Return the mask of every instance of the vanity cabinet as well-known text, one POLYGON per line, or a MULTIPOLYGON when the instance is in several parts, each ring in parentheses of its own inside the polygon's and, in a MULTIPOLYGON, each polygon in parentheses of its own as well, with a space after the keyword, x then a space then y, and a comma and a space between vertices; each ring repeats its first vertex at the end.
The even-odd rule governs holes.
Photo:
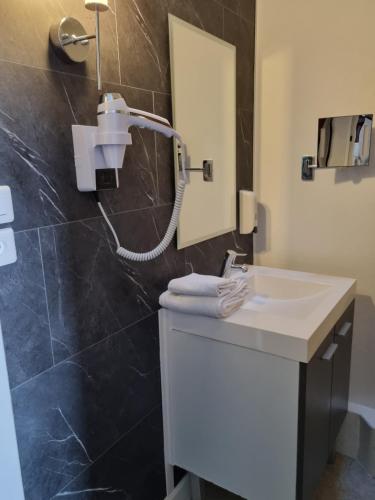
MULTIPOLYGON (((168 492, 173 490, 173 467, 178 466, 201 478, 214 483, 248 500, 310 500, 334 447, 335 440, 347 411, 353 325, 354 303, 347 302, 330 325, 313 357, 306 363, 247 347, 248 336, 239 337, 234 326, 226 335, 227 323, 207 318, 199 318, 199 329, 188 316, 164 310, 160 311, 160 334, 165 452, 168 492)), ((266 349, 258 337, 259 348, 266 349)))
POLYGON ((303 500, 308 499, 315 487, 327 463, 329 453, 331 409, 332 391, 333 359, 323 359, 334 345, 334 335, 332 331, 308 364, 301 364, 300 371, 299 431, 298 442, 297 481, 297 500, 303 500))
POLYGON ((300 365, 300 390, 297 483, 297 500, 309 500, 325 468, 330 455, 334 452, 335 442, 347 412, 348 404, 354 308, 354 301, 334 327, 309 363, 300 365))
POLYGON ((354 307, 354 301, 336 325, 334 333, 334 342, 339 346, 333 360, 332 396, 331 407, 330 434, 330 451, 334 450, 334 445, 340 429, 346 415, 348 407, 351 356, 353 333, 354 307))
POLYGON ((354 301, 345 312, 308 364, 300 364, 300 388, 297 481, 297 500, 309 500, 321 476, 330 455, 334 450, 335 442, 347 412, 348 403, 354 309, 354 301))

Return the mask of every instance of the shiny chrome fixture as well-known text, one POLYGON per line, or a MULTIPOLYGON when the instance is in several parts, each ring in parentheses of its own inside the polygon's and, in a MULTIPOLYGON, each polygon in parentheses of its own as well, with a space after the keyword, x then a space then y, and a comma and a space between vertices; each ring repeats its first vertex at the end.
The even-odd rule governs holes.
POLYGON ((58 23, 51 26, 50 33, 50 40, 58 54, 72 62, 77 63, 81 63, 87 60, 89 49, 89 41, 96 38, 96 59, 97 81, 98 90, 102 91, 101 63, 100 17, 100 13, 109 10, 108 0, 85 0, 85 5, 87 9, 95 11, 96 17, 96 33, 89 35, 81 23, 77 19, 70 17, 65 17, 58 23))
POLYGON ((248 265, 244 264, 236 264, 237 257, 245 257, 248 255, 245 253, 238 253, 233 250, 227 250, 224 260, 220 276, 224 278, 229 278, 233 269, 237 269, 242 271, 245 274, 248 270, 248 265))

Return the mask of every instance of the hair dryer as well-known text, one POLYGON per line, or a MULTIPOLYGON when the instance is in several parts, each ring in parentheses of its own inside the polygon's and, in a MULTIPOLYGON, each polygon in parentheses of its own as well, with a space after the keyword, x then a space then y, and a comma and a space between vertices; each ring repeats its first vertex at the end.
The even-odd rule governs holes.
POLYGON ((87 192, 118 188, 118 169, 122 168, 127 146, 132 144, 132 138, 129 129, 133 126, 144 128, 160 133, 169 138, 176 138, 180 177, 176 189, 176 197, 172 217, 165 235, 159 245, 149 252, 137 253, 129 251, 121 246, 116 233, 100 202, 98 193, 96 194, 98 205, 114 237, 117 247, 117 254, 124 258, 137 261, 146 261, 154 259, 163 253, 169 245, 176 230, 186 184, 186 147, 177 131, 173 129, 168 120, 158 115, 128 107, 123 97, 116 93, 106 93, 101 98, 98 107, 98 126, 88 126, 76 125, 72 126, 77 183, 79 191, 87 192))
MULTIPOLYGON (((122 168, 127 146, 132 144, 132 138, 128 128, 133 126, 149 129, 170 138, 176 138, 182 156, 185 149, 180 136, 171 126, 168 120, 157 115, 128 107, 123 97, 117 93, 106 93, 101 97, 97 112, 98 126, 92 126, 72 125, 78 191, 79 190, 83 192, 117 188, 118 184, 117 170, 122 168)), ((185 161, 182 161, 182 175, 184 176, 185 161)))

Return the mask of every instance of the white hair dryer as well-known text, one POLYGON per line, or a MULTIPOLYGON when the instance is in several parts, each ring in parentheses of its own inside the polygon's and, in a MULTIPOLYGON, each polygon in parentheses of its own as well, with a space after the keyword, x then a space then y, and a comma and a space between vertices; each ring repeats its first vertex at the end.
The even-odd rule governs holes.
POLYGON ((96 194, 98 205, 114 237, 117 247, 117 252, 121 257, 136 261, 146 261, 154 259, 163 253, 169 245, 176 230, 186 184, 186 148, 177 131, 172 128, 168 120, 157 115, 128 107, 123 97, 116 93, 106 93, 101 98, 98 107, 98 126, 72 125, 78 191, 89 192, 96 192, 107 189, 119 188, 118 169, 122 168, 127 146, 132 144, 132 138, 129 129, 133 126, 150 129, 170 138, 175 138, 177 143, 177 150, 180 168, 180 177, 176 189, 176 197, 172 217, 164 238, 156 248, 148 252, 140 253, 131 252, 121 246, 116 233, 100 202, 99 195, 96 194))
POLYGON ((184 149, 180 135, 174 130, 166 119, 154 114, 128 107, 123 97, 116 93, 106 93, 101 98, 98 107, 98 126, 92 126, 72 125, 78 191, 86 192, 118 188, 118 179, 117 170, 122 168, 127 145, 132 145, 132 138, 128 128, 134 126, 150 129, 171 138, 176 138, 182 154, 184 149))

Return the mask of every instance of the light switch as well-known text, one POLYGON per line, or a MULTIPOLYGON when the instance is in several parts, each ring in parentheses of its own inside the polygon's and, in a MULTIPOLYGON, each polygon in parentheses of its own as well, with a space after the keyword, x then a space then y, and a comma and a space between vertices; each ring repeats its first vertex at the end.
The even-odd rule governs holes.
POLYGON ((17 255, 14 234, 13 230, 10 228, 6 228, 4 229, 0 229, 0 267, 6 265, 11 264, 17 261, 17 255))
POLYGON ((7 186, 0 186, 0 224, 4 224, 8 223, 13 222, 14 218, 14 214, 13 207, 11 192, 10 188, 7 186))

